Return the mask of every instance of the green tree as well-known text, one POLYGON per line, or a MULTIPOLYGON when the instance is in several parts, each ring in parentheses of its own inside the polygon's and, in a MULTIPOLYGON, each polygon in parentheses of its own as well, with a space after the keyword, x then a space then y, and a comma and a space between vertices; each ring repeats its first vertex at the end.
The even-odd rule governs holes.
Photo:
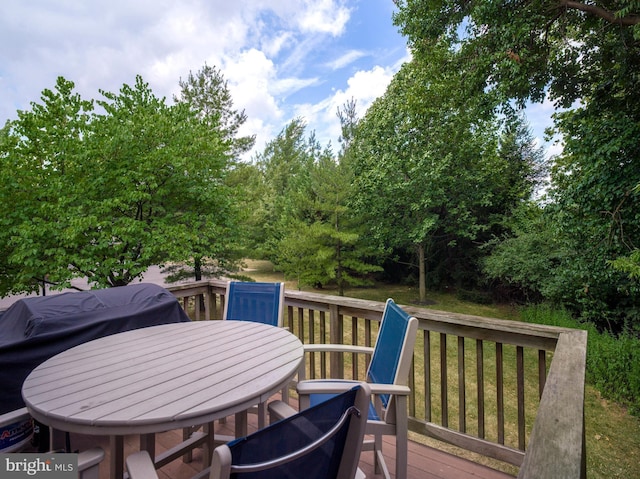
POLYGON ((83 179, 77 169, 85 157, 84 140, 90 136, 89 119, 94 103, 82 99, 78 94, 73 92, 74 83, 59 77, 54 90, 46 89, 42 92, 40 103, 31 102, 31 111, 18 111, 18 120, 7 122, 0 137, 0 180, 4 186, 0 189, 0 204, 5 212, 1 218, 0 238, 3 255, 0 282, 0 295, 37 291, 47 281, 57 282, 67 278, 72 274, 64 254, 67 243, 66 234, 67 225, 64 219, 77 200, 76 194, 83 179))
POLYGON ((174 97, 174 101, 188 104, 207 125, 221 133, 223 139, 231 144, 229 151, 232 156, 236 158, 250 151, 255 143, 255 135, 239 136, 241 128, 247 120, 247 116, 244 110, 240 111, 233 108, 233 99, 226 80, 220 70, 205 64, 197 73, 190 72, 186 80, 181 79, 179 83, 181 90, 179 97, 174 97))
MULTIPOLYGON (((238 161, 239 157, 251 150, 255 143, 255 135, 239 136, 240 130, 247 119, 245 112, 233 109, 233 99, 226 80, 220 70, 205 64, 197 73, 190 72, 186 80, 180 80, 179 84, 181 88, 180 97, 174 97, 175 103, 187 105, 197 116, 204 125, 221 136, 222 140, 226 143, 231 168, 243 168, 233 164, 238 161)), ((204 277, 216 277, 223 273, 236 270, 241 254, 241 244, 230 245, 224 255, 217 254, 206 240, 196 249, 197 243, 193 244, 192 258, 188 262, 169 265, 165 270, 170 273, 167 280, 176 281, 190 277, 200 280, 204 277), (222 256, 227 259, 221 262, 222 256)), ((243 183, 237 181, 227 185, 238 192, 235 196, 240 206, 246 204, 247 193, 251 194, 243 183)), ((193 227, 200 230, 202 222, 197 220, 193 227)), ((244 224, 239 221, 235 227, 240 228, 244 224)))
POLYGON ((557 115, 558 129, 563 133, 564 151, 556 160, 552 173, 549 210, 557 227, 557 236, 564 238, 568 249, 574 252, 561 270, 564 280, 555 296, 583 318, 615 332, 628 328, 636 330, 640 329, 640 312, 637 307, 640 301, 640 285, 622 269, 615 268, 640 247, 640 195, 635 187, 640 181, 640 144, 640 108, 628 99, 627 85, 633 81, 612 80, 607 85, 601 84, 602 91, 595 90, 596 96, 585 99, 583 106, 557 115))
MULTIPOLYGON (((617 270, 627 274, 630 279, 636 281, 640 281, 640 248, 635 247, 628 256, 622 256, 611 261, 611 265, 617 270)), ((639 184, 631 191, 636 194, 640 193, 640 184, 639 184)))
POLYGON ((604 75, 613 78, 632 73, 629 62, 624 60, 635 49, 640 38, 640 3, 636 0, 624 0, 616 2, 589 2, 558 0, 547 2, 528 0, 521 2, 446 0, 395 0, 398 10, 393 20, 408 38, 414 53, 419 56, 428 55, 432 44, 438 41, 445 41, 456 48, 455 68, 464 71, 464 81, 460 87, 478 92, 496 91, 504 102, 516 98, 523 106, 526 100, 542 101, 548 93, 560 106, 569 107, 574 101, 583 97, 604 75))
POLYGON ((347 205, 352 177, 350 168, 345 163, 335 160, 330 151, 326 151, 315 160, 310 169, 308 189, 301 191, 296 201, 291 203, 289 220, 285 226, 286 234, 279 243, 278 266, 287 276, 296 278, 300 284, 314 286, 337 285, 339 295, 343 295, 347 286, 360 286, 369 284, 368 275, 382 269, 369 261, 372 256, 367 246, 363 245, 361 228, 354 220, 347 205))
POLYGON ((627 275, 615 269, 618 259, 630 258, 638 246, 640 225, 638 195, 633 189, 638 182, 640 108, 635 100, 640 94, 640 5, 636 0, 598 3, 557 1, 543 2, 526 1, 511 5, 489 0, 477 2, 449 1, 397 0, 399 10, 395 20, 407 36, 417 58, 428 58, 434 42, 445 41, 457 52, 451 66, 465 73, 465 81, 461 85, 466 91, 488 93, 496 104, 508 105, 511 100, 522 106, 528 101, 541 101, 547 96, 563 111, 555 114, 553 133, 559 133, 564 148, 551 171, 551 183, 545 211, 550 216, 545 222, 555 238, 563 241, 563 251, 570 253, 555 270, 557 290, 549 291, 549 298, 561 301, 585 318, 615 330, 640 324, 638 309, 638 285, 627 275))
MULTIPOLYGON (((346 204, 352 175, 350 167, 343 157, 335 159, 329 146, 322 148, 312 132, 307 138, 305 123, 300 119, 296 119, 287 126, 278 137, 267 145, 259 163, 266 185, 265 210, 270 230, 267 234, 268 254, 278 269, 282 270, 287 278, 294 278, 302 285, 319 286, 336 285, 341 296, 346 287, 365 284, 366 275, 381 268, 366 262, 368 252, 363 249, 358 229, 352 221, 346 204)), ((351 115, 349 120, 344 116, 343 121, 356 121, 351 115)))
POLYGON ((450 55, 444 47, 430 63, 415 61, 405 65, 393 79, 384 96, 375 101, 359 125, 353 145, 356 158, 354 205, 366 222, 370 234, 380 246, 392 251, 402 249, 414 251, 418 273, 420 301, 426 301, 427 264, 446 263, 451 275, 462 263, 451 256, 460 241, 473 241, 486 226, 478 219, 479 206, 490 203, 492 191, 484 185, 491 182, 498 159, 496 152, 497 141, 496 124, 479 103, 474 105, 460 96, 451 96, 459 79, 456 74, 440 68, 450 55))
POLYGON ((253 220, 262 223, 262 228, 257 239, 256 243, 260 244, 259 252, 276 263, 280 242, 285 234, 285 225, 290 220, 289 206, 297 192, 303 190, 302 186, 307 180, 310 167, 313 161, 305 134, 306 124, 302 118, 296 118, 286 125, 280 133, 274 139, 267 143, 263 151, 256 158, 256 166, 261 175, 262 191, 261 206, 257 212, 260 217, 253 220))
POLYGON ((492 244, 491 254, 483 258, 483 270, 489 279, 496 281, 500 286, 500 290, 508 292, 504 295, 507 300, 521 299, 527 302, 535 302, 543 298, 553 298, 560 286, 561 276, 558 269, 571 255, 561 238, 557 237, 554 228, 550 227, 549 222, 552 218, 535 202, 524 202, 513 214, 509 223, 509 229, 503 237, 497 238, 492 244))
POLYGON ((147 84, 138 76, 134 86, 123 85, 119 93, 102 92, 103 99, 98 101, 103 113, 90 115, 85 113, 92 105, 72 93, 73 83, 58 79, 56 94, 45 89, 42 106, 34 104, 31 112, 21 112, 18 119, 10 124, 4 142, 2 176, 26 192, 11 203, 16 213, 7 222, 10 241, 3 241, 12 275, 3 286, 3 293, 34 290, 33 280, 47 277, 62 288, 74 277, 85 277, 96 287, 125 285, 141 276, 149 266, 171 261, 186 261, 205 248, 223 263, 235 238, 236 232, 234 200, 224 182, 228 161, 228 147, 220 132, 207 126, 185 105, 170 106, 155 96, 147 84))

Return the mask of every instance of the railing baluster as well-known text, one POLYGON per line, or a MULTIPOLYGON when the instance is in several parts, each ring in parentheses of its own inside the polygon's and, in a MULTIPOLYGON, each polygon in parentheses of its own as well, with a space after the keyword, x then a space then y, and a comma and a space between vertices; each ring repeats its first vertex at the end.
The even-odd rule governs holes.
MULTIPOLYGON (((359 345, 358 330, 358 318, 355 316, 351 316, 351 339, 353 345, 359 345)), ((351 357, 352 359, 352 379, 361 379, 359 375, 359 359, 357 353, 352 353, 351 357)))
POLYGON ((546 374, 547 376, 546 367, 546 350, 538 350, 538 372, 539 394, 539 398, 541 398, 546 382, 546 374))
POLYGON ((524 348, 520 346, 516 346, 516 359, 517 381, 517 399, 518 443, 518 449, 525 451, 525 384, 524 371, 524 348))
POLYGON ((201 295, 198 295, 193 297, 194 302, 195 318, 198 322, 201 318, 201 295))
MULTIPOLYGON (((365 337, 365 347, 372 347, 373 342, 372 341, 372 335, 371 320, 365 319, 364 323, 365 337)), ((366 355, 365 360, 365 368, 367 372, 368 370, 371 358, 369 355, 366 355)))
MULTIPOLYGON (((330 324, 330 344, 344 344, 344 336, 343 317, 339 312, 338 306, 333 304, 329 306, 330 318, 329 317, 330 324)), ((339 379, 344 378, 344 354, 340 352, 329 352, 330 360, 330 377, 339 379)))
MULTIPOLYGON (((321 344, 327 344, 326 329, 326 314, 323 310, 320 313, 320 328, 321 344)), ((327 361, 326 359, 327 353, 323 351, 321 354, 321 377, 327 377, 327 361)))
MULTIPOLYGON (((414 391, 416 390, 415 369, 415 356, 414 354, 409 372, 408 384, 411 390, 414 391)), ((409 415, 415 417, 416 415, 416 396, 412 394, 409 396, 408 405, 409 415)))
POLYGON ((298 308, 297 309, 297 321, 298 333, 298 337, 303 338, 305 337, 305 332, 304 321, 305 323, 304 314, 305 310, 301 307, 300 307, 298 308))
POLYGON ((458 335, 458 403, 459 431, 466 432, 466 402, 465 379, 465 350, 464 337, 458 335))
MULTIPOLYGON (((315 325, 315 311, 311 308, 309 311, 309 322, 308 333, 309 343, 312 344, 316 342, 315 333, 316 330, 315 325)), ((309 367, 312 372, 316 370, 316 354, 309 354, 309 367)), ((303 338, 304 343, 304 336, 297 336, 303 338)))
POLYGON ((424 330, 423 335, 424 340, 423 351, 424 372, 425 390, 424 405, 425 403, 425 419, 428 423, 432 421, 432 403, 431 399, 432 395, 431 380, 431 338, 429 330, 424 330))
POLYGON ((448 389, 447 366, 447 339, 446 334, 442 333, 440 335, 440 363, 441 385, 440 383, 441 391, 441 421, 443 427, 448 427, 448 389))
POLYGON ((483 346, 484 344, 482 339, 476 339, 476 358, 477 380, 477 398, 478 432, 478 438, 485 439, 485 403, 484 394, 485 390, 484 371, 484 350, 483 346))
POLYGON ((496 343, 496 387, 497 409, 497 442, 500 444, 504 444, 504 427, 505 423, 504 410, 504 382, 503 349, 502 343, 496 343))
POLYGON ((285 322, 290 331, 294 331, 294 310, 293 306, 287 306, 287 317, 285 322))

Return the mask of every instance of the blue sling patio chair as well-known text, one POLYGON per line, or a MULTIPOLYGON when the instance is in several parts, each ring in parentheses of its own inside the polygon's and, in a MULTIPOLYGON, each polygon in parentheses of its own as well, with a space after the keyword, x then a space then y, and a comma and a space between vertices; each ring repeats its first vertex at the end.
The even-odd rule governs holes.
MULTIPOLYGON (((305 351, 311 353, 327 351, 370 354, 371 358, 365 379, 372 389, 372 400, 369 410, 366 434, 373 436, 373 440, 366 440, 362 450, 374 450, 375 474, 382 472, 387 479, 391 478, 382 453, 382 435, 396 435, 396 479, 405 479, 407 474, 408 436, 407 398, 410 393, 407 383, 412 360, 418 324, 417 319, 409 315, 392 300, 388 299, 385 306, 374 348, 345 345, 317 344, 305 345, 305 351)), ((306 373, 303 365, 300 370, 297 388, 301 410, 314 405, 349 387, 354 383, 348 380, 318 379, 305 380, 306 373)), ((272 418, 279 418, 289 407, 284 401, 274 401, 268 407, 272 418)))
MULTIPOLYGON (((283 327, 283 311, 285 286, 283 282, 254 282, 228 281, 226 291, 223 312, 223 320, 253 321, 278 327, 283 327)), ((266 425, 267 403, 264 402, 248 410, 258 414, 258 427, 262 428, 266 425)), ((183 429, 183 439, 187 441, 200 426, 183 429)), ((218 436, 216 442, 227 442, 233 437, 223 436, 218 436)), ((282 397, 288 402, 288 386, 282 389, 282 397)), ((192 455, 188 454, 184 458, 188 463, 192 455)), ((213 429, 213 424, 207 426, 213 429)))
MULTIPOLYGON (((229 281, 227 285, 223 316, 223 320, 231 320, 252 321, 279 327, 283 327, 283 310, 285 285, 281 282, 251 282, 229 281)), ((258 405, 258 425, 261 429, 266 425, 267 403, 258 405)), ((288 387, 283 389, 282 393, 283 399, 288 400, 288 387)))
POLYGON ((282 327, 283 323, 284 283, 276 282, 272 283, 264 282, 249 282, 229 281, 227 286, 223 316, 224 320, 237 320, 258 322, 275 326, 282 327))
MULTIPOLYGON (((286 418, 252 434, 217 447, 214 451, 210 471, 205 470, 196 477, 203 478, 208 474, 210 479, 226 479, 230 478, 247 479, 257 478, 352 479, 360 472, 357 467, 366 427, 366 413, 370 400, 370 388, 365 382, 322 403, 286 418)), ((157 475, 150 457, 146 450, 127 456, 126 464, 130 479, 157 479, 157 475)))

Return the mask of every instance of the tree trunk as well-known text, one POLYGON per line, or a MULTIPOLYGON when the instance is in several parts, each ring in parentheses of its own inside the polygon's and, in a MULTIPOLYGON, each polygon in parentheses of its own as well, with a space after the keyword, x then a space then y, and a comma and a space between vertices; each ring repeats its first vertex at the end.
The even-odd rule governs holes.
MULTIPOLYGON (((338 238, 336 246, 336 259, 337 265, 336 278, 339 290, 339 296, 344 296, 345 286, 342 276, 342 272, 341 247, 341 242, 338 238)), ((338 233, 340 230, 339 215, 336 210, 335 217, 335 231, 338 233)), ((337 204, 339 200, 337 198, 336 202, 337 204)))
POLYGON ((202 263, 201 258, 195 258, 194 265, 194 272, 195 280, 199 282, 202 278, 202 263))
POLYGON ((419 299, 420 303, 426 302, 426 279, 425 256, 425 248, 423 243, 419 243, 417 247, 419 267, 419 299))
POLYGON ((345 288, 344 282, 342 278, 342 274, 341 251, 341 246, 339 241, 336 247, 336 258, 337 262, 336 275, 336 280, 338 285, 339 291, 339 296, 344 296, 344 292, 345 288))

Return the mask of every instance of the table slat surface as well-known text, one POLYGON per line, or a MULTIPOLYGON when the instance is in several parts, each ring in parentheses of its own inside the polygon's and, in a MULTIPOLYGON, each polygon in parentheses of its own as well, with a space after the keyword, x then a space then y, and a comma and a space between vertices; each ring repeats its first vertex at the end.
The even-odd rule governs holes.
POLYGON ((59 429, 91 434, 136 434, 162 431, 206 422, 241 411, 268 398, 294 376, 303 357, 302 345, 296 337, 283 329, 257 323, 237 321, 200 321, 150 327, 106 337, 75 347, 52 358, 35 369, 23 384, 23 396, 32 415, 43 422, 59 429))

